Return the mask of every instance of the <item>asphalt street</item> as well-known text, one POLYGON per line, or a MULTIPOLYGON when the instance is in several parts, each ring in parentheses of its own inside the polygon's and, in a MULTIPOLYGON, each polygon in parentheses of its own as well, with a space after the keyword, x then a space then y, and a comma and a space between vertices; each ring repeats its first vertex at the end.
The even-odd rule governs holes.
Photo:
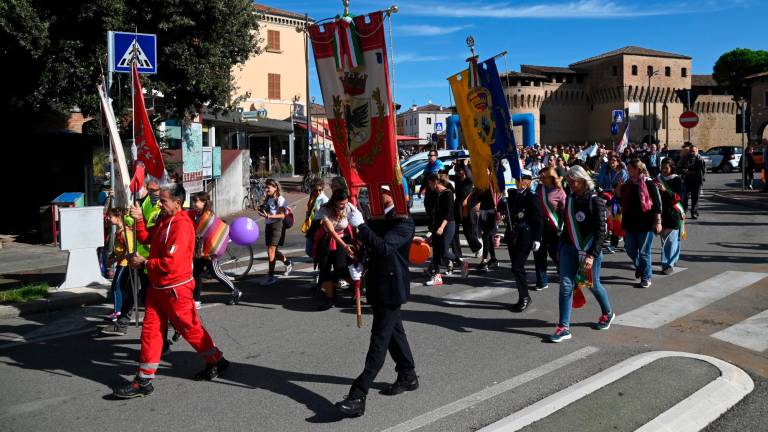
MULTIPOLYGON (((768 350, 745 329, 760 328, 760 321, 743 322, 768 311, 768 213, 702 200, 701 219, 689 221, 678 272, 668 276, 656 274, 649 289, 638 288, 626 254, 605 255, 602 280, 617 316, 650 317, 659 310, 669 314, 660 324, 616 324, 604 332, 591 329, 600 313, 594 298, 587 293, 587 305, 572 314, 573 339, 560 344, 543 342, 553 330, 557 319, 557 276, 552 274, 549 289, 533 293, 533 305, 521 315, 505 309, 517 300, 505 249, 497 250, 502 267, 485 274, 473 272, 468 279, 447 276, 444 287, 423 287, 426 277, 419 266, 412 267, 412 298, 402 312, 421 383, 419 390, 394 397, 379 395, 381 387, 395 378, 394 365, 388 359, 369 397, 365 417, 340 420, 332 404, 344 397, 353 379, 362 369, 372 317, 364 314, 364 328, 357 329, 353 307, 317 312, 318 297, 311 291, 312 265, 299 257, 293 274, 267 289, 256 284, 264 266, 258 264, 255 276, 239 285, 246 292, 239 306, 225 306, 226 291, 212 280, 206 284, 202 320, 233 366, 224 377, 212 382, 195 382, 189 378, 204 364, 183 340, 163 359, 152 397, 125 401, 113 400, 110 388, 136 374, 139 329, 132 327, 124 337, 103 337, 98 334, 99 317, 108 313, 105 306, 0 321, 0 430, 17 431, 55 430, 121 430, 398 431, 473 431, 493 423, 639 353, 660 350, 705 354, 731 363, 751 374, 756 389, 706 431, 765 430, 764 419, 768 417, 768 350), (695 305, 680 312, 674 302, 695 305)), ((665 375, 645 373, 642 393, 631 399, 637 412, 658 412, 660 400, 678 400, 690 392, 665 375), (678 396, 661 398, 671 386, 678 387, 678 396)), ((710 174, 704 191, 738 186, 737 174, 710 174)), ((616 414, 585 401, 595 419, 593 430, 616 414)), ((303 256, 303 237, 291 235, 285 248, 295 257, 303 256)), ((634 430, 637 424, 617 421, 615 430, 634 430)), ((690 373, 705 382, 709 372, 704 370, 690 373)), ((658 261, 660 243, 656 240, 653 257, 658 261)))

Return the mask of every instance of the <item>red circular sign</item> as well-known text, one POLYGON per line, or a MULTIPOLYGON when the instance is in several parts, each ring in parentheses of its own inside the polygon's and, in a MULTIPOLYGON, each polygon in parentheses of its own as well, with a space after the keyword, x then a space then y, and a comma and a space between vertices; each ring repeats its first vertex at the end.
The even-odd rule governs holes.
POLYGON ((685 128, 692 128, 698 125, 699 119, 696 113, 689 111, 682 113, 679 119, 681 125, 685 128))

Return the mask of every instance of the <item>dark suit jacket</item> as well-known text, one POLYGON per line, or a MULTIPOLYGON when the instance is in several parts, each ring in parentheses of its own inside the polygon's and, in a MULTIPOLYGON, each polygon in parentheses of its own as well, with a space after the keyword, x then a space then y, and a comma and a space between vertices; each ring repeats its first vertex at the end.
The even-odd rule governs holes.
POLYGON ((517 229, 522 229, 527 225, 531 232, 531 241, 541 241, 544 220, 544 216, 539 201, 529 187, 522 192, 515 189, 509 189, 506 204, 500 203, 500 211, 506 213, 509 207, 508 224, 508 228, 514 227, 517 229), (522 212, 522 218, 519 217, 522 212))
POLYGON ((406 303, 410 294, 409 251, 415 230, 413 221, 409 216, 407 219, 397 218, 389 218, 382 220, 371 220, 359 226, 357 238, 365 245, 366 253, 366 272, 365 284, 368 303, 372 305, 400 305, 406 303))

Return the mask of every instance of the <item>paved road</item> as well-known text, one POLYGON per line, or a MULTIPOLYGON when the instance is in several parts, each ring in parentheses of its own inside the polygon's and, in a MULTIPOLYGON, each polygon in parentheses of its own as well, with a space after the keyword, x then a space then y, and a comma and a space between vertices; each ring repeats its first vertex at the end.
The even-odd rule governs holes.
MULTIPOLYGON (((202 319, 234 366, 227 375, 214 383, 198 383, 189 379, 203 364, 184 342, 176 344, 161 366, 153 397, 129 401, 111 401, 109 387, 134 374, 139 346, 135 327, 124 337, 97 337, 94 320, 105 309, 95 307, 27 319, 3 320, 0 328, 0 389, 0 420, 3 430, 89 430, 118 429, 320 431, 398 430, 469 431, 486 426, 639 353, 660 349, 705 354, 733 363, 748 372, 756 382, 756 390, 708 429, 712 431, 760 430, 768 413, 764 402, 768 392, 768 352, 764 337, 768 304, 768 214, 704 200, 701 219, 690 223, 678 274, 655 277, 651 289, 637 289, 625 254, 606 255, 603 280, 616 313, 627 321, 601 333, 588 327, 600 313, 593 298, 573 315, 573 339, 558 345, 543 342, 557 320, 557 278, 546 291, 534 293, 534 305, 522 315, 504 309, 517 298, 509 276, 507 254, 501 251, 502 269, 464 280, 453 277, 443 288, 424 287, 421 269, 412 267, 412 301, 404 307, 404 317, 422 385, 418 391, 391 398, 371 392, 365 417, 339 421, 331 404, 344 396, 363 363, 372 317, 365 315, 365 328, 357 329, 352 308, 315 312, 316 299, 308 288, 312 275, 307 263, 300 263, 292 276, 264 289, 251 280, 240 284, 246 292, 241 306, 220 306, 227 295, 216 284, 208 283, 202 319), (30 342, 13 342, 21 334, 30 342)), ((376 389, 396 377, 389 359, 376 382, 376 389)), ((638 410, 651 409, 653 394, 635 402, 638 410)), ((726 174, 710 175, 708 185, 727 184, 726 174)), ((300 238, 292 238, 287 249, 301 249, 300 238)))

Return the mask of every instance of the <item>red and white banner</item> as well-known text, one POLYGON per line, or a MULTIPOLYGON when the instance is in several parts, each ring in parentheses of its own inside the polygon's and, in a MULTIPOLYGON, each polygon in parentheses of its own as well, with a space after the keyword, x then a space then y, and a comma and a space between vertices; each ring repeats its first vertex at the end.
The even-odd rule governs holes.
POLYGON ((134 93, 133 97, 134 101, 133 124, 135 136, 135 143, 137 150, 137 160, 143 162, 147 173, 158 179, 163 178, 165 171, 164 162, 148 117, 145 105, 142 86, 139 79, 139 75, 135 62, 132 66, 134 93))
POLYGON ((336 154, 342 173, 353 189, 368 185, 371 214, 377 216, 384 214, 380 199, 381 186, 388 186, 393 193, 397 214, 407 213, 398 158, 395 128, 395 120, 390 89, 384 27, 384 13, 380 11, 352 18, 344 17, 332 22, 309 26, 309 33, 312 43, 324 104, 336 154))
POLYGON ((120 138, 114 113, 112 108, 110 99, 108 99, 102 85, 97 85, 97 89, 100 100, 100 104, 102 119, 102 125, 106 126, 106 131, 109 137, 112 149, 115 178, 111 179, 112 188, 114 196, 114 206, 127 208, 130 204, 129 179, 127 164, 122 143, 120 138))

